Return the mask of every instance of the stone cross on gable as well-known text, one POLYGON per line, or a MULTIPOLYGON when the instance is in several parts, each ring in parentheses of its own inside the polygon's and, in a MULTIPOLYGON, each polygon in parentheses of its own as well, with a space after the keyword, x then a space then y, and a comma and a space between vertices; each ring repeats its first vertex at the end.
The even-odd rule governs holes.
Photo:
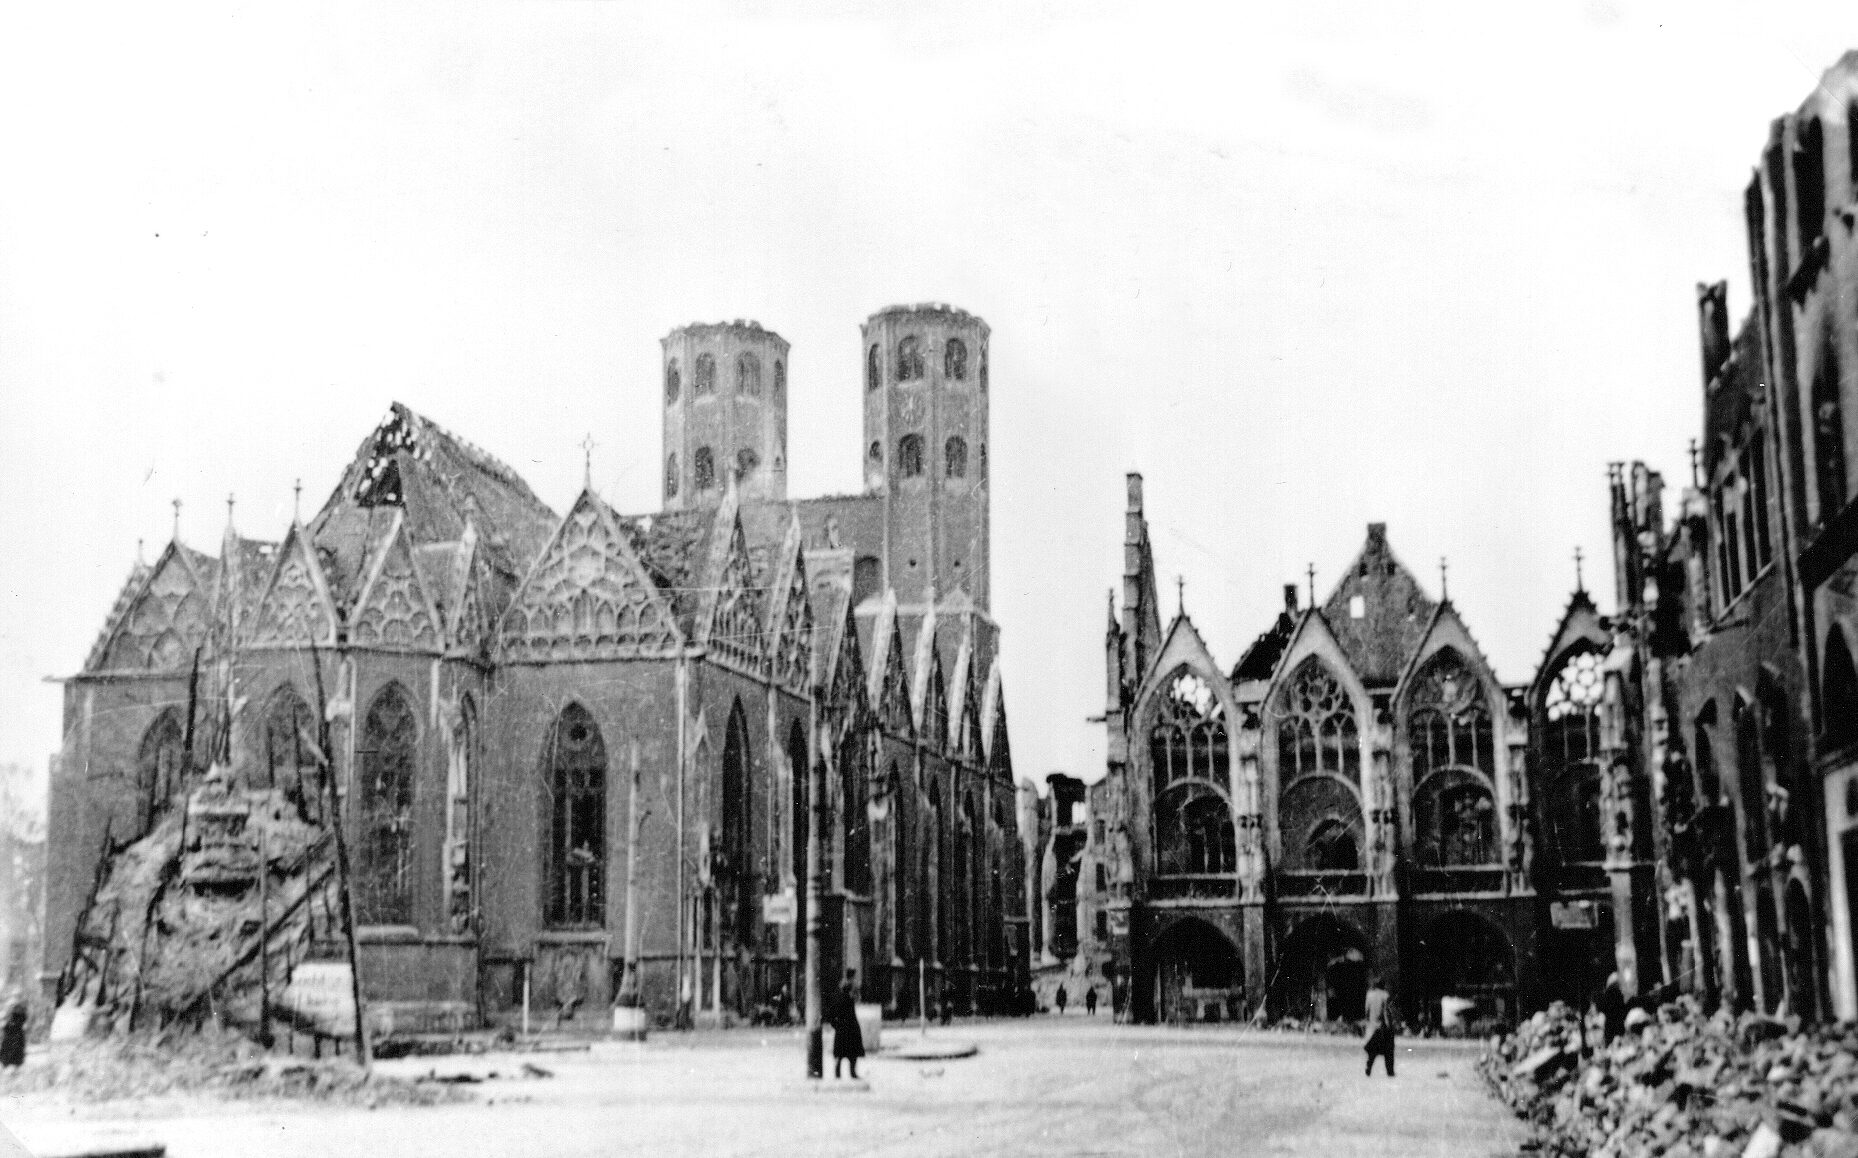
POLYGON ((591 489, 591 457, 596 443, 589 431, 580 445, 584 453, 584 484, 591 489))

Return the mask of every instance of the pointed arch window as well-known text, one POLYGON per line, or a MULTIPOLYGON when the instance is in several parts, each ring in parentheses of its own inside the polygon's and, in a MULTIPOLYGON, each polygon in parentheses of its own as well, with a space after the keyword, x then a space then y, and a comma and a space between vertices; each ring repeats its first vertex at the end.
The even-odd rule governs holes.
POLYGON ((1312 830, 1306 842, 1304 862, 1309 868, 1322 871, 1357 871, 1360 867, 1359 849, 1353 827, 1342 819, 1331 817, 1320 822, 1312 830))
POLYGON ((733 926, 735 944, 749 948, 755 944, 757 887, 756 883, 754 798, 748 730, 741 703, 736 701, 730 713, 722 756, 722 847, 718 874, 726 912, 733 926))
POLYGON ((178 714, 173 708, 162 712, 145 731, 138 751, 136 807, 130 830, 122 835, 128 840, 136 840, 147 834, 184 785, 185 740, 178 714))
POLYGON ((745 352, 737 357, 737 395, 748 397, 759 397, 761 393, 761 362, 755 354, 745 352))
POLYGON ((676 403, 679 399, 681 392, 681 369, 678 360, 674 358, 667 362, 664 377, 665 401, 667 405, 676 403))
POLYGON ((923 437, 918 433, 905 434, 899 441, 897 457, 899 475, 904 478, 922 477, 924 470, 924 454, 923 437))
POLYGON ((898 364, 897 371, 897 381, 920 380, 924 374, 924 360, 920 340, 914 336, 907 336, 899 343, 897 353, 898 364))
POLYGON ((398 684, 389 684, 375 696, 364 718, 358 762, 361 775, 359 789, 359 843, 356 885, 357 921, 372 925, 406 925, 414 923, 414 805, 416 789, 418 738, 417 721, 408 696, 398 684))
POLYGON ((604 924, 606 845, 606 790, 607 752, 601 731, 589 712, 579 704, 570 704, 562 711, 551 734, 547 764, 551 815, 545 917, 554 928, 598 928, 604 924))
POLYGON ((880 350, 879 345, 873 344, 867 350, 866 375, 866 382, 867 390, 876 391, 881 383, 880 350))
POLYGON ((1160 695, 1156 719, 1150 731, 1150 754, 1155 787, 1158 794, 1174 783, 1194 779, 1222 786, 1229 784, 1229 741, 1221 705, 1211 686, 1200 676, 1182 668, 1168 682, 1160 695))
POLYGON ((1415 783, 1431 772, 1451 766, 1474 768, 1488 777, 1496 774, 1493 726, 1483 684, 1454 649, 1442 649, 1422 672, 1410 697, 1409 734, 1415 783))
POLYGON ((1156 803, 1157 870, 1162 875, 1230 874, 1236 871, 1236 835, 1229 808, 1223 795, 1209 785, 1201 783, 1182 783, 1161 794, 1156 803))
POLYGON ((1858 674, 1843 630, 1835 626, 1828 636, 1823 664, 1822 691, 1823 703, 1822 710, 1823 748, 1828 751, 1858 742, 1858 674))
POLYGON ((1359 781, 1360 763, 1359 734, 1352 700, 1335 676, 1321 661, 1312 656, 1295 672, 1281 700, 1282 719, 1278 728, 1279 777, 1285 784, 1303 775, 1322 773, 1338 774, 1352 781, 1359 781))
POLYGON ((952 479, 966 478, 967 470, 967 443, 959 436, 950 436, 945 445, 945 477, 952 479))
POLYGON ((1414 792, 1415 860, 1427 867, 1479 866, 1495 863, 1498 858, 1496 813, 1492 794, 1486 782, 1458 767, 1436 770, 1417 785, 1414 792))
POLYGON ((1545 695, 1544 763, 1549 790, 1550 823, 1561 858, 1570 863, 1599 862, 1605 855, 1601 800, 1599 706, 1605 688, 1599 653, 1585 649, 1569 656, 1558 670, 1545 695))
POLYGON ((944 378, 955 381, 965 380, 967 376, 968 353, 966 343, 960 338, 950 338, 945 345, 944 354, 944 378))
POLYGON ((693 388, 693 396, 700 397, 714 393, 716 372, 715 360, 712 354, 706 352, 698 356, 695 365, 693 388))
POLYGON ((317 732, 317 718, 294 689, 286 685, 275 692, 267 703, 264 719, 265 787, 282 789, 306 820, 319 824, 325 813, 327 785, 314 753, 314 738, 317 732))

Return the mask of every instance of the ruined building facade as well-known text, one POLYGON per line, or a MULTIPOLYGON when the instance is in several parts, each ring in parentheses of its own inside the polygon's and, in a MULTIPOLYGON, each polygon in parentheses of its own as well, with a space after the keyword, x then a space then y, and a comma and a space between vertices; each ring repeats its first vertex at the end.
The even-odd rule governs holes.
POLYGON ((805 942, 808 814, 824 818, 826 976, 857 968, 866 999, 912 1010, 920 978, 963 1010, 1007 1009, 1024 990, 1026 949, 1021 858, 998 648, 988 597, 988 327, 946 305, 887 308, 865 323, 863 494, 800 501, 785 497, 788 343, 754 323, 685 326, 663 339, 663 511, 628 517, 587 488, 557 515, 507 466, 398 404, 365 440, 322 509, 271 541, 246 538, 229 524, 215 554, 174 540, 152 565, 137 564, 80 673, 64 681, 66 742, 52 785, 44 988, 68 978, 80 917, 112 850, 138 840, 216 764, 235 789, 292 786, 308 816, 333 797, 347 836, 362 986, 374 1018, 414 1026, 503 1016, 526 1001, 545 1014, 604 1007, 621 981, 625 928, 636 928, 644 1003, 660 1022, 747 1014, 798 993, 805 942), (817 811, 807 792, 814 761, 828 786, 817 811), (625 912, 629 862, 639 912, 625 912))
POLYGON ((1584 1001, 1656 923, 1649 838, 1602 827, 1608 793, 1631 791, 1632 778, 1602 776, 1611 749, 1624 749, 1602 718, 1600 661, 1611 636, 1584 590, 1576 592, 1530 686, 1502 685, 1449 598, 1433 599, 1394 554, 1383 525, 1376 523, 1322 605, 1304 608, 1288 586, 1283 611, 1230 669, 1220 666, 1184 610, 1162 626, 1139 475, 1129 476, 1123 591, 1105 635, 1108 774, 1091 788, 1088 835, 1078 876, 1079 939, 1109 957, 1108 971, 1125 980, 1136 1019, 1195 1020, 1241 1017, 1358 1018, 1371 972, 1397 992, 1409 1021, 1437 1024, 1449 1008, 1467 1019, 1507 1022, 1555 997, 1584 1001))

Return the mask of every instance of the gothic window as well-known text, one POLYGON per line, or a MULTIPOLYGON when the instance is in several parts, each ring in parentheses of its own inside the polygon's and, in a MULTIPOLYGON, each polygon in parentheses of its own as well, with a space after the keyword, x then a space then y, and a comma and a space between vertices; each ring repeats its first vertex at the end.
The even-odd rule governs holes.
POLYGON ((1200 780, 1223 786, 1228 784, 1229 754, 1228 736, 1221 707, 1210 685, 1199 676, 1183 668, 1171 679, 1159 697, 1159 708, 1150 736, 1152 770, 1157 794, 1180 780, 1200 780))
POLYGON ((604 893, 606 854, 606 792, 607 753, 600 729, 588 711, 579 704, 570 704, 561 712, 551 738, 549 765, 551 829, 549 842, 546 921, 556 928, 597 928, 604 924, 604 893))
POLYGON ((1854 670, 1854 663, 1842 629, 1835 626, 1827 638, 1822 683, 1822 703, 1823 750, 1828 751, 1847 746, 1858 740, 1858 670, 1854 670))
POLYGON ((950 436, 945 445, 945 477, 954 479, 965 478, 967 470, 967 443, 958 436, 950 436))
POLYGON ((468 694, 461 698, 452 731, 448 768, 444 885, 449 929, 456 936, 471 932, 474 914, 473 877, 473 832, 471 800, 477 737, 477 715, 474 702, 468 694))
POLYGON ((1306 774, 1333 773, 1358 782, 1360 767, 1359 737, 1352 702, 1342 685, 1322 662, 1312 656, 1293 676, 1282 700, 1282 720, 1278 729, 1279 778, 1286 783, 1306 774))
POLYGON ((405 692, 396 684, 390 684, 375 696, 365 716, 358 759, 361 782, 358 787, 360 844, 356 880, 357 921, 368 925, 413 924, 414 810, 418 732, 416 716, 405 692))
POLYGON ((924 716, 923 738, 926 745, 936 752, 945 750, 948 738, 949 716, 944 680, 939 662, 932 661, 931 685, 929 689, 929 697, 924 716))
POLYGON ((839 750, 844 858, 844 880, 847 891, 861 895, 871 893, 871 836, 867 803, 866 776, 862 763, 863 744, 849 739, 839 750))
POLYGON ((968 354, 966 344, 959 338, 950 338, 944 348, 944 377, 949 380, 965 380, 967 376, 967 360, 968 354))
POLYGON ((737 391, 739 395, 757 397, 761 395, 761 366, 759 358, 754 353, 742 353, 737 360, 737 391))
POLYGON ((773 396, 776 402, 784 401, 786 393, 787 381, 786 367, 783 359, 776 359, 774 363, 773 378, 773 396))
POLYGON ((706 352, 698 356, 695 366, 695 376, 693 386, 693 395, 700 397, 713 393, 715 385, 715 361, 713 355, 706 352))
POLYGON ((1813 411, 1814 442, 1820 521, 1824 523, 1834 517, 1844 505, 1847 489, 1845 443, 1840 392, 1840 373, 1830 338, 1821 343, 1814 375, 1811 396, 1813 411))
POLYGON ((667 363, 665 370, 665 403, 670 404, 678 401, 681 391, 681 370, 678 360, 674 358, 667 363))
POLYGON ((263 731, 266 782, 264 787, 282 789, 306 819, 318 820, 324 815, 326 788, 313 749, 317 728, 316 716, 290 686, 283 686, 272 696, 266 708, 263 731))
POLYGON ((1594 862, 1604 859, 1599 740, 1599 705, 1604 689, 1600 654, 1589 649, 1568 657, 1551 682, 1545 698, 1544 760, 1550 794, 1549 807, 1551 825, 1561 857, 1568 862, 1594 862))
POLYGON ((1161 875, 1200 874, 1228 874, 1236 871, 1236 835, 1224 796, 1208 785, 1188 782, 1160 795, 1156 804, 1157 869, 1161 875))
POLYGON ((675 498, 678 493, 677 459, 675 453, 667 456, 665 470, 665 494, 667 498, 675 498))
POLYGON ((924 360, 919 339, 913 335, 903 339, 899 344, 897 354, 898 361, 897 374, 897 381, 907 381, 921 379, 924 373, 924 360))
POLYGON ((866 380, 867 390, 877 390, 881 382, 880 359, 880 350, 878 345, 872 344, 867 351, 866 380))
POLYGON ((735 702, 729 717, 722 759, 722 797, 720 878, 724 907, 733 925, 735 944, 745 946, 754 944, 756 928, 757 888, 754 859, 754 823, 748 730, 740 701, 735 702))
POLYGON ((742 448, 737 455, 737 478, 744 478, 752 474, 759 467, 759 457, 755 450, 748 448, 742 448))
POLYGON ((127 840, 135 840, 146 834, 183 786, 185 745, 183 731, 176 711, 170 709, 161 713, 145 732, 138 752, 136 810, 131 829, 121 836, 127 840))
POLYGON ((710 447, 704 446, 697 449, 693 460, 695 488, 699 491, 711 489, 716 485, 716 479, 713 453, 710 447))
POLYGON ((1825 202, 1825 173, 1823 157, 1823 132, 1820 120, 1814 116, 1798 126, 1793 154, 1794 184, 1796 198, 1799 257, 1804 262, 1809 249, 1822 234, 1825 202))
MULTIPOLYGON (((1714 757, 1712 741, 1703 719, 1699 718, 1694 731, 1694 761, 1700 807, 1712 806, 1723 802, 1724 798, 1719 774, 1714 757)), ((1710 716, 1714 716, 1713 704, 1705 709, 1710 716)))
POLYGON ((1758 707, 1752 703, 1738 702, 1735 713, 1737 778, 1740 798, 1741 823, 1745 850, 1751 862, 1768 852, 1769 842, 1766 819, 1767 776, 1763 761, 1764 756, 1758 707))
POLYGON ((899 440, 897 456, 899 476, 906 478, 921 477, 924 471, 923 452, 923 439, 921 435, 913 433, 904 436, 899 440))
POLYGON ((1472 866, 1496 863, 1498 853, 1496 817, 1493 797, 1485 782, 1458 767, 1436 771, 1415 788, 1414 805, 1416 860, 1428 867, 1472 866))
POLYGON ((1493 725, 1481 681, 1470 671, 1456 650, 1442 649, 1423 672, 1410 698, 1409 738, 1412 754, 1412 774, 1416 783, 1432 771, 1454 765, 1475 768, 1487 776, 1495 776, 1493 725))
POLYGON ((1307 867, 1323 871, 1357 871, 1360 866, 1358 844, 1352 827, 1343 820, 1331 817, 1315 825, 1306 843, 1304 860, 1307 867))

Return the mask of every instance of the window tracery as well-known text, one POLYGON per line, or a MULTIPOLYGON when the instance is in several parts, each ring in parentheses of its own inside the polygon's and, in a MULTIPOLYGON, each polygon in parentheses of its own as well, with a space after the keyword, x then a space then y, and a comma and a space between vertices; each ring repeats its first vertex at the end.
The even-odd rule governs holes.
POLYGON ((361 837, 356 885, 357 920, 363 924, 413 924, 413 833, 418 731, 416 719, 407 697, 397 684, 389 684, 375 696, 365 717, 358 763, 360 767, 359 804, 361 837))
POLYGON ((1433 773, 1415 790, 1414 807, 1416 829, 1415 852, 1418 863, 1430 867, 1476 866, 1496 863, 1498 856, 1496 813, 1492 795, 1486 784, 1460 768, 1450 768, 1433 773))
POLYGON ((549 779, 551 820, 546 918, 550 926, 561 928, 597 928, 604 924, 604 894, 606 854, 605 777, 608 757, 600 729, 585 707, 572 703, 562 710, 550 740, 549 779))
POLYGON ((317 729, 317 718, 300 696, 288 684, 275 692, 266 707, 263 736, 266 780, 265 787, 282 789, 298 809, 301 816, 312 823, 320 823, 326 812, 327 790, 321 767, 314 754, 314 739, 317 729))
POLYGON ((1435 770, 1454 765, 1475 768, 1487 776, 1495 776, 1494 733, 1483 684, 1454 650, 1444 649, 1432 660, 1417 681, 1410 699, 1409 732, 1414 782, 1435 770))
POLYGON ((1549 686, 1544 702, 1545 716, 1544 753, 1550 791, 1549 808, 1551 824, 1562 859, 1574 863, 1601 861, 1605 855, 1601 792, 1599 705, 1604 692, 1604 679, 1599 652, 1585 649, 1567 658, 1549 686))
POLYGON ((1229 783, 1229 745, 1223 710, 1211 686, 1202 677, 1183 669, 1171 679, 1159 697, 1157 717, 1149 735, 1152 769, 1157 794, 1176 782, 1193 779, 1224 786, 1229 783))
POLYGON ((162 712, 144 733, 137 757, 137 787, 135 816, 125 837, 131 842, 145 835, 183 787, 185 747, 183 731, 176 710, 169 709, 162 712))
POLYGON ((678 631, 662 600, 628 561, 618 528, 602 515, 589 496, 583 496, 563 523, 556 536, 504 615, 500 638, 505 656, 513 661, 608 659, 641 654, 660 654, 679 645, 678 631))
POLYGON ((1160 875, 1230 874, 1236 871, 1236 834, 1225 798, 1209 785, 1188 782, 1162 794, 1156 804, 1157 870, 1160 875))
POLYGON ((1330 773, 1358 782, 1360 767, 1360 744, 1353 703, 1343 686, 1321 661, 1312 656, 1300 667, 1286 690, 1281 707, 1283 718, 1278 727, 1279 777, 1285 784, 1305 774, 1330 773))

